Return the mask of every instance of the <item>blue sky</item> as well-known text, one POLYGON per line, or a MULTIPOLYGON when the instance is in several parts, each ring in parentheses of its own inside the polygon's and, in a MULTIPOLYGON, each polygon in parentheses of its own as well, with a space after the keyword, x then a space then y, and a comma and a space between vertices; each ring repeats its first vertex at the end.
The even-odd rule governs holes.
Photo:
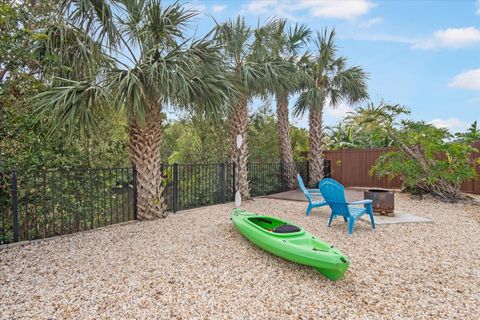
MULTIPOLYGON (((339 53, 348 57, 351 63, 362 66, 370 74, 369 93, 372 101, 377 102, 383 99, 389 102, 405 105, 411 109, 413 118, 433 123, 438 126, 446 127, 454 131, 464 130, 474 120, 480 120, 480 0, 434 1, 398 1, 358 0, 354 1, 318 0, 284 0, 230 1, 195 0, 183 3, 203 13, 196 18, 197 32, 203 34, 213 26, 212 17, 219 21, 223 21, 241 14, 253 25, 275 16, 289 19, 293 23, 297 21, 305 23, 315 31, 327 26, 336 28, 339 53)), ((326 124, 338 122, 345 113, 351 110, 351 106, 342 105, 335 110, 327 106, 326 117, 326 124)), ((307 119, 292 119, 298 126, 307 127, 307 119)), ((252 109, 259 103, 253 102, 252 109)))

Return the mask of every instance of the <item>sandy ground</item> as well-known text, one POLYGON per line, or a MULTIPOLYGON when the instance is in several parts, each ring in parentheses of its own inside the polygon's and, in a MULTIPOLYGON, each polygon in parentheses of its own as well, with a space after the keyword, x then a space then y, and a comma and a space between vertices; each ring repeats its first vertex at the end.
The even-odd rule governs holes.
POLYGON ((435 223, 391 225, 380 225, 374 232, 366 222, 359 222, 353 236, 348 236, 343 219, 337 219, 330 229, 326 227, 328 208, 315 209, 311 217, 304 216, 305 203, 260 198, 244 203, 244 208, 254 212, 273 214, 304 226, 306 230, 337 246, 349 256, 351 265, 343 280, 331 282, 313 269, 283 260, 255 247, 235 230, 228 216, 233 204, 218 205, 170 215, 167 219, 112 227, 30 245, 0 250, 0 319, 63 319, 87 319, 91 318, 138 319, 152 318, 161 319, 375 319, 478 319, 480 311, 480 227, 474 216, 478 217, 479 207, 445 204, 430 200, 412 200, 408 195, 397 195, 396 207, 401 211, 431 218, 435 223))

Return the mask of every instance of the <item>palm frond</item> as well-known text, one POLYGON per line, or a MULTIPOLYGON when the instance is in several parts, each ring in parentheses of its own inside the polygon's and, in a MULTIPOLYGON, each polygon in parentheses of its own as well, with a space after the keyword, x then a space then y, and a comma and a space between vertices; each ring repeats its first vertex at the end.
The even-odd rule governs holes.
POLYGON ((294 27, 289 29, 288 34, 287 50, 293 55, 295 56, 299 54, 301 49, 308 44, 312 32, 307 25, 303 24, 296 23, 294 27))
POLYGON ((324 92, 317 87, 313 87, 301 93, 297 99, 294 105, 293 111, 293 115, 296 117, 302 116, 312 108, 322 109, 326 98, 324 92))
POLYGON ((77 130, 81 132, 97 129, 96 113, 96 109, 102 106, 107 106, 110 99, 109 93, 98 83, 85 81, 73 81, 65 79, 58 79, 67 85, 54 87, 37 95, 32 101, 35 108, 35 116, 39 122, 43 122, 49 135, 66 128, 69 136, 72 136, 73 132, 77 130))
POLYGON ((353 104, 368 98, 367 87, 368 74, 362 69, 360 67, 354 66, 342 71, 338 72, 334 77, 332 81, 332 87, 338 90, 339 95, 341 95, 349 104, 353 104))
MULTIPOLYGON (((306 95, 312 97, 312 99, 305 99, 298 105, 302 105, 306 102, 311 103, 303 108, 301 112, 305 112, 306 108, 323 108, 324 103, 329 102, 331 106, 335 107, 344 101, 350 104, 356 103, 368 98, 367 85, 368 75, 362 68, 355 66, 347 68, 347 59, 342 56, 337 56, 337 48, 335 44, 335 29, 330 30, 324 29, 317 33, 317 37, 314 42, 317 50, 314 55, 310 55, 304 58, 297 64, 307 76, 300 74, 300 87, 306 95), (314 88, 320 92, 317 96, 322 98, 313 100, 312 93, 314 88)), ((296 112, 300 115, 300 110, 296 112)))
POLYGON ((96 73, 99 67, 109 65, 112 61, 103 53, 101 43, 97 41, 80 29, 62 24, 51 26, 45 30, 44 37, 39 37, 35 44, 33 51, 38 60, 42 61, 42 65, 44 68, 44 73, 64 78, 80 78, 89 77, 96 73))
POLYGON ((100 43, 105 42, 109 45, 115 45, 119 35, 117 28, 114 22, 114 16, 112 7, 117 8, 116 2, 107 0, 62 0, 60 4, 61 13, 67 15, 69 23, 78 28, 85 30, 93 38, 100 43))

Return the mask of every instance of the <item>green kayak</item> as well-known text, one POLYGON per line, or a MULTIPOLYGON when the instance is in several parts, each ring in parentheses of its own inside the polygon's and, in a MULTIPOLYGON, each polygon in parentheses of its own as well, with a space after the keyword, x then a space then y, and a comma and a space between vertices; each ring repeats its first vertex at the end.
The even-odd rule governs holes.
POLYGON ((338 249, 328 243, 317 238, 300 227, 294 224, 279 219, 275 217, 260 215, 237 208, 232 211, 231 218, 236 228, 249 240, 261 248, 271 253, 288 260, 304 265, 311 266, 331 280, 337 280, 341 278, 349 267, 349 261, 345 255, 338 249))

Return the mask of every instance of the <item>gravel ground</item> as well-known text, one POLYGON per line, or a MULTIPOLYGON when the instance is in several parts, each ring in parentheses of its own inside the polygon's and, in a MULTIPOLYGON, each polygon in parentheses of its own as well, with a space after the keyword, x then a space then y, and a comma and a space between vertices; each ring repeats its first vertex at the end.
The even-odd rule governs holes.
POLYGON ((303 216, 306 203, 260 198, 244 203, 243 207, 251 211, 273 214, 304 226, 306 230, 341 248, 350 257, 351 265, 343 280, 331 282, 312 269, 283 260, 255 247, 235 230, 228 216, 233 204, 218 205, 172 215, 166 219, 105 228, 95 231, 0 251, 0 319, 28 318, 33 319, 89 318, 142 319, 146 318, 201 319, 321 319, 448 319, 477 319, 480 312, 480 227, 474 217, 480 209, 472 206, 445 204, 430 200, 413 200, 407 195, 397 194, 396 205, 399 211, 412 213, 433 219, 434 223, 390 225, 380 225, 374 232, 366 222, 359 222, 353 236, 348 236, 342 219, 337 219, 329 230, 326 226, 328 212, 326 208, 316 209, 310 217, 303 216))

